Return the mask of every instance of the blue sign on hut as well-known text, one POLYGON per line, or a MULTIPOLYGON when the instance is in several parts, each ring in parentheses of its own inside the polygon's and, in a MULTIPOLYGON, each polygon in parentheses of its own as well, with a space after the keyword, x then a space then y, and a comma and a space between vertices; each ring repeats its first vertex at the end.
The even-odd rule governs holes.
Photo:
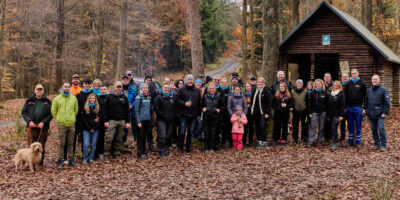
POLYGON ((399 105, 400 75, 399 71, 400 63, 400 57, 357 20, 353 17, 336 8, 325 1, 322 1, 317 8, 286 37, 280 44, 280 49, 279 68, 284 71, 288 72, 288 78, 292 83, 299 78, 305 81, 323 78, 325 72, 330 72, 333 80, 340 80, 340 76, 343 69, 347 71, 354 68, 358 69, 361 77, 370 87, 372 74, 377 74, 381 76, 381 83, 389 90, 393 105, 399 105))

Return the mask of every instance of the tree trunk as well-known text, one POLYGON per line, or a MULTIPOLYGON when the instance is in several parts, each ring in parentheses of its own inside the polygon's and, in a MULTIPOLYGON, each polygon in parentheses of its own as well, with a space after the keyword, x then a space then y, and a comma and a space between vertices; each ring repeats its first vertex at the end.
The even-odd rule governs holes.
POLYGON ((247 81, 248 76, 247 74, 248 70, 247 65, 247 27, 247 0, 243 0, 242 3, 242 43, 242 77, 244 81, 247 81))
POLYGON ((201 37, 201 32, 200 28, 201 24, 200 7, 200 0, 188 0, 189 23, 190 35, 191 54, 192 62, 192 72, 194 76, 198 76, 200 74, 204 73, 203 52, 201 37))
POLYGON ((62 83, 63 79, 62 77, 63 73, 62 72, 63 64, 61 60, 62 58, 64 42, 65 32, 65 28, 64 24, 65 20, 65 13, 64 0, 58 0, 58 15, 57 26, 58 30, 56 46, 56 74, 57 86, 60 87, 62 83))
POLYGON ((99 6, 99 11, 98 11, 96 32, 97 36, 96 49, 96 68, 95 77, 98 78, 99 78, 102 66, 103 56, 104 42, 104 38, 105 18, 105 14, 103 5, 99 6))
POLYGON ((327 0, 328 3, 332 5, 333 4, 333 0, 327 0))
POLYGON ((117 60, 117 68, 115 73, 114 82, 120 80, 122 73, 123 68, 124 70, 125 59, 126 39, 127 18, 128 5, 127 0, 122 0, 122 4, 120 16, 119 35, 118 55, 117 60))
POLYGON ((279 33, 279 4, 278 0, 264 0, 263 23, 263 35, 264 41, 263 50, 262 73, 263 76, 266 80, 266 84, 269 85, 274 81, 276 72, 278 67, 279 47, 279 41, 275 38, 279 33))
POLYGON ((257 76, 255 62, 255 44, 256 34, 254 18, 254 0, 249 0, 250 6, 250 22, 251 40, 251 51, 250 64, 249 68, 253 75, 257 76))
POLYGON ((383 4, 382 0, 376 0, 377 15, 378 16, 380 16, 384 14, 383 11, 383 4))
POLYGON ((365 27, 372 31, 372 0, 363 0, 362 3, 362 21, 365 27))
POLYGON ((293 30, 299 23, 299 19, 300 11, 299 13, 300 4, 300 0, 291 0, 292 13, 291 20, 291 30, 293 30))
POLYGON ((3 91, 2 88, 3 70, 6 64, 6 60, 5 55, 2 54, 5 52, 4 42, 4 38, 5 32, 4 34, 5 29, 5 25, 6 11, 7 0, 2 0, 1 5, 1 15, 0 40, 0 80, 0 101, 3 101, 4 99, 3 91))

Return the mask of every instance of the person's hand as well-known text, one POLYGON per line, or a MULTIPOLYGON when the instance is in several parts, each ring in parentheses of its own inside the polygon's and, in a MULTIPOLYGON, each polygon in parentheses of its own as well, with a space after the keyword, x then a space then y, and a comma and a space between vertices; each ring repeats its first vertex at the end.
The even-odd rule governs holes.
POLYGON ((339 121, 342 121, 343 119, 343 117, 339 117, 339 121))
POLYGON ((104 125, 107 130, 110 126, 109 123, 110 122, 105 122, 104 125))
POLYGON ((125 126, 125 128, 129 129, 130 128, 130 124, 128 123, 126 123, 125 126))
POLYGON ((96 123, 99 122, 99 117, 97 115, 96 118, 94 120, 96 123))
POLYGON ((312 118, 312 114, 309 114, 309 117, 312 118))
POLYGON ((36 126, 34 122, 30 121, 29 123, 29 127, 32 128, 34 128, 36 126))
POLYGON ((382 118, 386 118, 386 115, 384 114, 381 115, 382 118))
POLYGON ((132 108, 132 105, 130 103, 129 105, 129 110, 133 109, 132 108))
POLYGON ((218 109, 216 109, 217 113, 220 113, 220 109, 216 108, 218 109))
POLYGON ((191 107, 192 103, 192 102, 189 101, 185 103, 186 108, 187 107, 191 107))
POLYGON ((268 119, 269 117, 269 115, 267 114, 265 114, 265 119, 268 119))
POLYGON ((366 112, 363 108, 362 113, 364 116, 366 113, 366 112))
POLYGON ((207 109, 205 108, 203 108, 202 112, 206 112, 207 109))
POLYGON ((95 131, 92 129, 89 131, 92 133, 95 131))
POLYGON ((142 124, 140 123, 137 124, 139 128, 142 128, 142 124))
POLYGON ((285 102, 284 104, 283 102, 281 105, 282 108, 285 108, 286 106, 285 102))
POLYGON ((42 122, 41 121, 38 125, 38 128, 42 129, 44 127, 44 123, 42 122))
POLYGON ((200 116, 197 116, 197 121, 198 121, 202 118, 200 116))

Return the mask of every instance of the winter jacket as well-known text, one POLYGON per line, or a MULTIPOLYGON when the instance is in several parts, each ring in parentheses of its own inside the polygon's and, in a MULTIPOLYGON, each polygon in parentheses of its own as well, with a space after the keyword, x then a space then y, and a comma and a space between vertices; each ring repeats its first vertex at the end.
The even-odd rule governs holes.
POLYGON ((77 98, 73 95, 71 93, 66 96, 62 93, 60 94, 54 99, 51 108, 51 112, 54 118, 59 125, 66 126, 73 126, 76 121, 76 117, 78 113, 78 102, 77 98))
POLYGON ((129 84, 137 91, 139 91, 140 88, 138 83, 136 83, 132 78, 129 84))
POLYGON ((111 120, 125 120, 125 124, 130 122, 129 107, 129 103, 127 98, 122 92, 118 95, 117 95, 114 90, 113 92, 107 96, 106 101, 104 101, 104 113, 103 111, 104 122, 108 122, 111 120))
POLYGON ((289 110, 292 106, 293 108, 293 98, 289 98, 285 96, 286 97, 281 98, 277 98, 275 95, 273 98, 272 104, 272 108, 273 106, 274 110, 282 112, 289 112, 289 110), (286 104, 286 107, 282 107, 281 104, 284 103, 286 104))
POLYGON ((309 115, 310 114, 313 113, 322 113, 327 111, 327 106, 329 97, 327 93, 324 91, 318 92, 315 90, 313 90, 310 95, 310 98, 307 106, 309 115))
MULTIPOLYGON (((256 100, 255 101, 254 97, 256 94, 257 89, 252 93, 250 110, 257 101, 259 103, 256 105, 254 105, 254 110, 259 110, 261 106, 262 112, 264 115, 266 114, 270 115, 272 105, 272 101, 273 97, 272 96, 269 88, 265 87, 264 88, 261 92, 261 94, 257 94, 256 100), (261 102, 258 101, 258 95, 261 95, 261 102)), ((252 110, 250 114, 254 114, 252 110)))
POLYGON ((361 79, 354 83, 351 79, 349 82, 346 87, 345 94, 346 102, 346 106, 351 107, 362 107, 363 103, 364 103, 364 99, 366 92, 366 86, 362 80, 361 79))
POLYGON ((134 112, 134 107, 135 99, 137 95, 137 90, 131 85, 129 85, 129 87, 127 91, 123 89, 122 92, 128 99, 129 104, 133 107, 130 110, 130 116, 132 116, 134 112))
POLYGON ((99 101, 101 107, 100 108, 101 112, 102 110, 102 117, 100 119, 100 123, 102 127, 104 124, 104 113, 107 100, 107 98, 109 95, 110 94, 102 95, 100 94, 98 97, 98 101, 99 101))
POLYGON ((148 95, 150 96, 144 96, 144 94, 142 93, 138 95, 135 100, 135 106, 134 110, 136 121, 138 124, 142 122, 143 121, 148 121, 152 120, 152 102, 150 94, 148 95))
MULTIPOLYGON (((272 85, 271 88, 272 95, 273 94, 277 93, 275 92, 279 90, 279 86, 280 82, 283 82, 281 81, 275 80, 272 85)), ((284 80, 282 81, 286 83, 284 84, 286 84, 289 91, 293 91, 292 90, 291 84, 286 80, 284 80)))
POLYGON ((89 113, 88 114, 84 108, 84 110, 82 114, 82 118, 83 124, 82 130, 86 130, 88 131, 93 130, 97 130, 100 128, 101 118, 103 118, 102 113, 102 111, 101 106, 98 114, 95 113, 95 110, 90 108, 89 111, 89 113), (98 116, 99 120, 98 122, 95 122, 95 120, 98 116))
POLYGON ((51 113, 51 102, 44 94, 41 99, 36 99, 36 95, 34 93, 32 96, 27 99, 23 107, 22 111, 22 115, 24 119, 26 122, 27 127, 29 127, 29 122, 31 121, 35 123, 35 124, 39 124, 41 122, 45 123, 44 124, 43 129, 48 130, 49 128, 49 124, 53 117, 51 113), (40 113, 39 117, 34 113, 40 113), (40 110, 35 110, 38 109, 40 110))
POLYGON ((303 88, 304 89, 292 89, 292 95, 294 103, 294 111, 297 112, 301 112, 306 110, 307 108, 307 90, 303 88))
POLYGON ((372 86, 368 89, 365 97, 365 101, 364 105, 366 112, 367 116, 372 119, 376 119, 380 118, 382 114, 388 115, 388 114, 390 110, 390 97, 387 89, 380 85, 376 85, 378 86, 372 86))
POLYGON ((157 120, 166 121, 171 122, 175 117, 175 105, 173 93, 171 92, 168 97, 162 93, 155 98, 153 107, 155 112, 157 116, 157 120))
POLYGON ((75 96, 81 92, 82 90, 82 88, 78 85, 73 85, 72 83, 71 87, 70 91, 71 89, 71 94, 75 96))
POLYGON ((83 111, 84 104, 85 104, 88 97, 93 91, 91 89, 88 91, 86 91, 82 90, 78 95, 77 93, 76 97, 78 101, 78 114, 77 116, 76 123, 75 127, 77 131, 81 132, 83 127, 83 120, 81 119, 83 111))
POLYGON ((224 110, 223 98, 225 98, 219 93, 215 93, 214 96, 215 94, 214 98, 212 98, 210 93, 208 93, 204 95, 202 104, 201 108, 206 108, 206 112, 204 112, 203 117, 203 118, 208 119, 213 119, 217 120, 218 118, 224 110), (219 111, 221 112, 217 113, 217 109, 221 110, 219 111))
POLYGON ((186 85, 185 86, 179 89, 175 97, 175 103, 176 101, 179 116, 188 117, 196 117, 200 116, 201 112, 200 108, 201 106, 201 97, 200 90, 194 86, 190 87, 186 85), (189 101, 193 104, 189 107, 185 106, 185 103, 189 101))
POLYGON ((233 123, 232 129, 232 133, 244 133, 244 124, 245 126, 248 122, 248 121, 245 114, 243 112, 240 118, 236 113, 234 113, 231 118, 231 122, 233 123), (241 122, 239 123, 239 118, 241 122))
POLYGON ((329 96, 332 91, 333 81, 330 82, 330 84, 326 84, 324 80, 325 88, 325 90, 329 96))
POLYGON ((240 95, 239 97, 232 95, 234 96, 229 97, 227 107, 228 111, 231 117, 236 111, 236 106, 239 105, 242 107, 242 112, 246 115, 248 111, 246 99, 243 95, 240 95))
POLYGON ((345 97, 343 92, 341 90, 336 96, 332 96, 332 92, 329 96, 328 99, 328 105, 327 109, 328 115, 333 116, 337 116, 342 117, 344 116, 345 102, 345 97))

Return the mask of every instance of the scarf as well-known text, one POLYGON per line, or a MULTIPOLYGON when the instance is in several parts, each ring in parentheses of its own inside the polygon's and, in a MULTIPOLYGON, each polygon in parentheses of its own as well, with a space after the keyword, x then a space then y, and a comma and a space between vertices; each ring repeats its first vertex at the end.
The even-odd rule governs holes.
POLYGON ((210 96, 213 100, 215 96, 215 92, 214 94, 210 94, 210 96))
POLYGON ((299 89, 297 88, 293 89, 296 91, 294 92, 300 93, 304 91, 304 88, 299 89))
POLYGON ((66 93, 64 90, 60 90, 63 95, 67 97, 71 92, 66 93))
POLYGON ((351 79, 353 83, 357 83, 360 79, 360 77, 358 77, 355 79, 351 78, 351 79))
POLYGON ((110 94, 108 92, 104 94, 100 94, 99 96, 105 96, 110 94))
POLYGON ((219 89, 220 87, 220 85, 215 85, 216 89, 219 89))
POLYGON ((100 94, 100 88, 95 89, 95 88, 92 89, 93 93, 95 93, 98 97, 100 94))
POLYGON ((240 114, 239 114, 236 112, 234 113, 238 116, 239 120, 242 116, 243 112, 240 114))
POLYGON ((251 97, 251 93, 253 92, 246 92, 246 96, 249 97, 251 97))
POLYGON ((322 90, 322 88, 319 89, 315 88, 314 90, 318 92, 321 92, 322 90))
POLYGON ((286 97, 285 96, 285 91, 280 91, 281 97, 282 98, 286 97))
POLYGON ((142 93, 144 97, 148 97, 150 94, 148 91, 147 94, 143 93, 142 93))
POLYGON ((336 91, 332 91, 331 94, 333 96, 335 96, 339 94, 340 90, 334 90, 336 91))
POLYGON ((254 102, 251 108, 251 114, 255 113, 254 112, 254 108, 257 96, 258 96, 259 100, 259 103, 260 111, 262 115, 264 114, 262 110, 261 99, 261 94, 264 89, 264 87, 260 89, 258 88, 257 87, 255 94, 253 98, 253 102, 254 102))
POLYGON ((170 91, 170 93, 166 93, 163 91, 161 91, 164 96, 169 97, 171 93, 170 91))
POLYGON ((240 98, 241 96, 240 92, 239 94, 235 94, 234 92, 233 96, 234 94, 234 97, 240 98))
POLYGON ((87 89, 89 90, 83 89, 82 90, 83 93, 88 93, 92 92, 92 89, 87 89))
POLYGON ((94 108, 95 107, 97 103, 96 102, 92 104, 92 103, 89 102, 88 105, 89 103, 89 107, 94 108))
POLYGON ((227 90, 228 88, 228 86, 221 86, 219 87, 223 90, 227 90))
POLYGON ((348 81, 342 81, 342 85, 344 86, 348 84, 348 81))
POLYGON ((312 90, 307 90, 308 94, 311 94, 312 90))

